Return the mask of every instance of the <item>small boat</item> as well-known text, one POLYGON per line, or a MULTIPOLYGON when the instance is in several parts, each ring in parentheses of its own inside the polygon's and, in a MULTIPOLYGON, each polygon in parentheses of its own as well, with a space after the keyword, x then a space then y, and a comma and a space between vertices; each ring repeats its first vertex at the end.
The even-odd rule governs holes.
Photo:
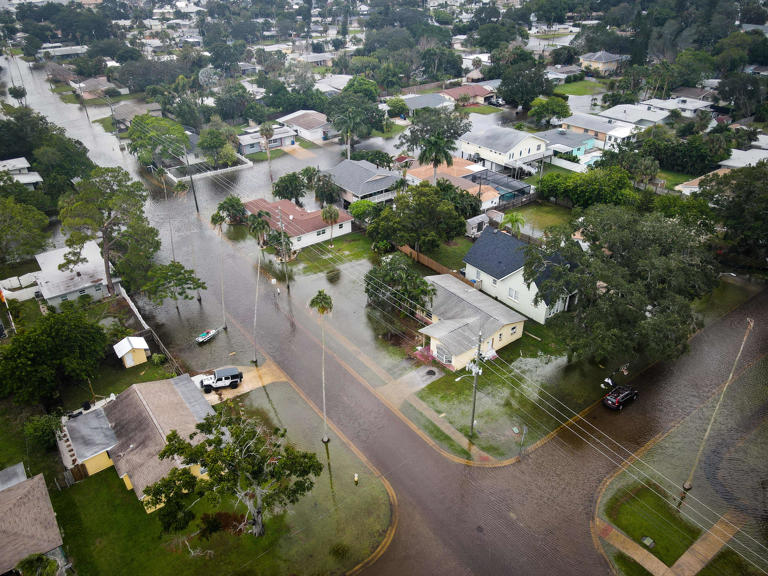
POLYGON ((208 330, 202 333, 195 339, 196 343, 201 344, 205 343, 211 340, 218 334, 219 330, 217 329, 211 329, 213 330, 208 330))

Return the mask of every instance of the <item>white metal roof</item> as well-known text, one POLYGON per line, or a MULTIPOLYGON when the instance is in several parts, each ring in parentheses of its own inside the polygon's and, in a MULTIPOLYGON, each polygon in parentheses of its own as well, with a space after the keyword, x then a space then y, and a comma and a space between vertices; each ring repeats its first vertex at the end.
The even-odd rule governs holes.
POLYGON ((122 359, 131 349, 140 349, 149 350, 146 340, 142 337, 136 337, 130 336, 125 338, 124 338, 114 345, 113 348, 118 358, 122 359))

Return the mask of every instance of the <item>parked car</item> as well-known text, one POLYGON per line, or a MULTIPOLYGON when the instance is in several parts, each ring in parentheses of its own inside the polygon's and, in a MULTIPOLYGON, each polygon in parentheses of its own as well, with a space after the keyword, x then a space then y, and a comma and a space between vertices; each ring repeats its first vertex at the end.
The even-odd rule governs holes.
POLYGON ((200 374, 191 378, 205 393, 210 393, 214 389, 227 387, 232 388, 236 388, 243 379, 243 373, 234 367, 224 367, 216 369, 211 373, 200 374))
POLYGON ((609 408, 616 410, 622 410, 625 403, 638 399, 638 391, 628 386, 616 386, 608 393, 603 398, 603 404, 609 408))

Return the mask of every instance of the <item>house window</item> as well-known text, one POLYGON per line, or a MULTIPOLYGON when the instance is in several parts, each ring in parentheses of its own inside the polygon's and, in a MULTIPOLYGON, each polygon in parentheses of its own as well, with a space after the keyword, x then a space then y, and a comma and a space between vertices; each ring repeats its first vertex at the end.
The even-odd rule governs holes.
POLYGON ((516 326, 512 326, 510 330, 510 334, 512 334, 512 335, 516 334, 517 328, 516 326))
POLYGON ((95 291, 101 291, 102 289, 101 285, 97 285, 95 288, 95 291))
POLYGON ((477 280, 481 279, 481 271, 478 269, 476 269, 476 272, 475 277, 477 280))
POLYGON ((513 288, 509 287, 508 294, 509 298, 516 302, 520 301, 519 300, 519 294, 517 290, 513 288))
POLYGON ((321 229, 323 230, 318 230, 316 234, 318 236, 324 235, 326 233, 326 229, 321 229))
POLYGON ((62 302, 68 300, 68 296, 62 296, 61 299, 62 302))
POLYGON ((585 128, 583 128, 583 133, 588 134, 589 132, 589 130, 585 128))
POLYGON ((538 144, 536 150, 539 151, 541 147, 541 144, 538 144))
POLYGON ((296 240, 297 242, 301 242, 302 238, 303 237, 297 237, 296 240))
POLYGON ((519 157, 523 156, 522 155, 522 150, 520 150, 519 153, 519 157))
POLYGON ((84 295, 86 292, 86 290, 84 289, 80 289, 79 292, 80 295, 84 295))
POLYGON ((499 333, 498 338, 500 344, 503 340, 503 333, 499 333))
POLYGON ((492 283, 494 286, 497 285, 497 279, 493 278, 492 281, 492 283))
POLYGON ((338 227, 339 229, 343 229, 343 223, 341 224, 339 224, 338 227))

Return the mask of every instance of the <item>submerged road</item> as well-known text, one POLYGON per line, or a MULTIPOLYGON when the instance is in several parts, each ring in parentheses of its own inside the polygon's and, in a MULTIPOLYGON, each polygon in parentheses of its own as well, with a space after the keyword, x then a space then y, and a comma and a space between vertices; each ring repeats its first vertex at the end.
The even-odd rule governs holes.
MULTIPOLYGON (((328 417, 390 481, 398 497, 400 520, 393 542, 366 574, 586 575, 611 574, 607 563, 594 546, 590 530, 597 488, 619 463, 617 443, 632 452, 696 409, 724 382, 737 351, 747 315, 753 317, 757 324, 740 363, 743 367, 768 352, 768 292, 764 292, 695 336, 688 353, 676 361, 655 366, 636 378, 642 399, 620 414, 596 407, 586 419, 607 435, 586 443, 582 430, 566 431, 513 465, 494 469, 471 467, 450 461, 427 444, 365 384, 380 385, 358 356, 345 352, 345 342, 330 341, 326 367, 328 417)), ((189 199, 150 199, 147 214, 165 237, 169 219, 173 225, 178 259, 198 272, 208 285, 202 303, 183 303, 178 314, 172 304, 149 310, 147 315, 168 345, 190 368, 201 370, 228 363, 245 363, 251 358, 254 303, 258 300, 256 340, 261 350, 271 356, 318 407, 321 403, 319 326, 304 301, 283 291, 279 298, 264 276, 259 284, 260 296, 256 299, 255 244, 251 239, 221 241, 207 222, 217 203, 232 191, 246 200, 269 192, 264 164, 225 181, 199 179, 201 216, 196 215, 189 199), (223 273, 229 330, 204 348, 194 346, 192 335, 221 323, 219 280, 223 273)), ((42 104, 40 109, 56 123, 60 116, 70 136, 81 137, 96 159, 110 159, 109 164, 135 165, 115 147, 105 148, 107 133, 86 121, 82 108, 57 103, 36 74, 28 86, 30 106, 36 107, 36 94, 42 104)), ((318 150, 314 164, 333 165, 339 149, 318 150)), ((303 167, 297 160, 284 157, 274 163, 276 174, 303 167)), ((345 331, 332 317, 328 321, 336 330, 345 331)), ((298 277, 297 282, 316 282, 309 277, 298 277)), ((168 258, 166 240, 162 257, 168 258)))

